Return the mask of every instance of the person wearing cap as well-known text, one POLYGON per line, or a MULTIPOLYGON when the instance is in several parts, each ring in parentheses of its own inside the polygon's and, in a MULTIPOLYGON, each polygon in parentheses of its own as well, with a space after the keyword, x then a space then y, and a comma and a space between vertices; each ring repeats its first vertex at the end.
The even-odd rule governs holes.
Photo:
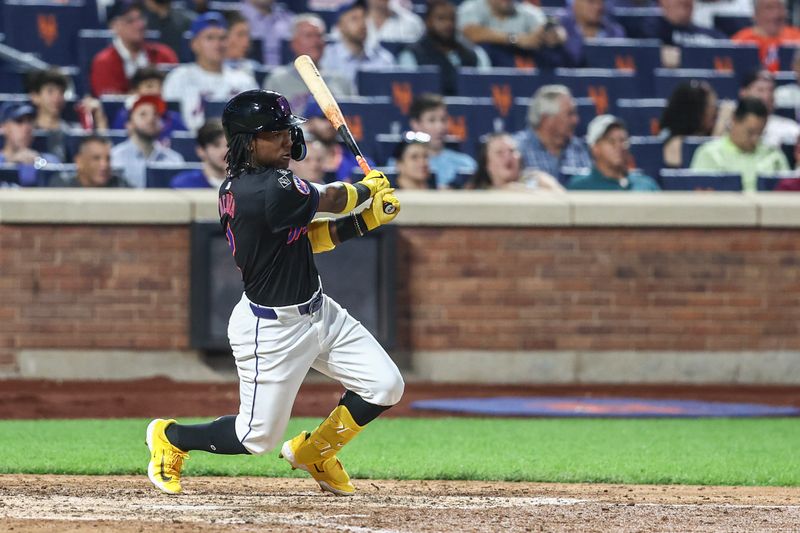
POLYGON ((661 189, 653 178, 629 169, 630 156, 628 132, 624 123, 615 116, 606 114, 594 118, 587 127, 586 141, 590 148, 593 160, 593 165, 589 173, 573 176, 566 187, 570 190, 648 191, 657 191, 661 189))
POLYGON ((219 189, 226 177, 226 156, 228 149, 228 144, 225 138, 222 124, 220 119, 210 119, 198 130, 196 152, 202 163, 202 169, 186 170, 174 176, 170 183, 170 188, 208 188, 219 189))
POLYGON ((282 41, 290 39, 292 23, 294 16, 284 5, 271 0, 246 0, 241 3, 240 12, 248 20, 252 37, 262 41, 262 60, 265 65, 276 66, 281 64, 281 51, 282 41))
MULTIPOLYGON (((145 67, 137 70, 131 80, 131 93, 126 101, 126 105, 122 106, 112 123, 112 129, 125 129, 129 116, 129 109, 139 96, 146 95, 153 95, 161 97, 165 74, 154 67, 145 67)), ((162 128, 159 140, 169 147, 169 139, 173 131, 187 131, 186 127, 183 123, 180 112, 168 109, 162 117, 162 128)))
POLYGON ((388 67, 394 65, 394 57, 390 52, 378 44, 374 43, 370 44, 367 40, 366 10, 362 1, 358 0, 342 6, 338 11, 337 25, 338 35, 338 40, 328 45, 321 59, 321 67, 329 72, 339 72, 345 75, 356 87, 356 74, 359 69, 377 67, 388 67))
POLYGON ((93 59, 90 70, 90 82, 92 93, 98 97, 104 94, 126 94, 129 90, 129 81, 137 69, 148 65, 171 64, 179 63, 175 51, 161 43, 145 41, 146 24, 141 3, 129 0, 117 0, 108 12, 109 25, 115 36, 111 45, 100 51, 93 59))
POLYGON ((0 108, 0 125, 4 138, 4 144, 0 156, 0 163, 17 164, 18 168, 19 181, 21 185, 36 185, 36 169, 43 167, 48 163, 61 163, 57 156, 49 153, 41 153, 32 149, 34 124, 36 113, 34 107, 27 103, 13 102, 6 102, 0 108))
POLYGON ((158 41, 168 46, 176 52, 180 52, 185 45, 183 35, 189 28, 196 14, 181 5, 176 5, 170 0, 143 0, 144 14, 146 18, 147 29, 160 32, 158 41))
POLYGON ((233 69, 225 65, 225 43, 227 24, 222 14, 211 11, 198 16, 193 22, 189 30, 191 37, 191 48, 195 56, 195 63, 179 65, 166 76, 163 88, 163 98, 180 102, 183 121, 190 131, 195 132, 205 123, 204 102, 209 101, 223 101, 246 90, 257 88, 257 84, 252 74, 245 71, 233 69))
MULTIPOLYGON (((325 22, 317 15, 310 13, 305 13, 295 17, 292 27, 292 34, 290 45, 294 58, 306 54, 318 65, 326 47, 325 36, 326 29, 325 22)), ((294 110, 300 115, 304 115, 306 107, 313 98, 294 65, 291 61, 289 64, 277 67, 265 78, 263 85, 264 89, 278 92, 284 95, 294 110)), ((351 95, 355 93, 355 88, 351 79, 339 72, 326 70, 320 66, 320 72, 334 97, 351 95)))
POLYGON ((756 192, 758 174, 775 174, 790 170, 788 160, 780 149, 765 145, 761 139, 767 123, 769 112, 765 103, 760 99, 750 97, 739 99, 728 134, 705 143, 698 147, 693 156, 690 168, 697 170, 740 173, 743 191, 756 192))
POLYGON ((166 110, 166 104, 160 97, 153 95, 145 95, 137 98, 131 106, 129 118, 126 128, 129 136, 127 140, 113 147, 111 154, 112 167, 121 169, 125 180, 133 187, 143 189, 146 185, 146 164, 156 162, 183 163, 185 159, 181 155, 157 142, 162 128, 162 118, 166 110))
POLYGON ((76 173, 72 175, 59 175, 54 177, 47 183, 47 187, 72 188, 80 187, 93 188, 126 188, 130 185, 123 179, 117 175, 112 173, 111 160, 111 142, 108 138, 95 134, 91 134, 81 139, 75 158, 76 173))

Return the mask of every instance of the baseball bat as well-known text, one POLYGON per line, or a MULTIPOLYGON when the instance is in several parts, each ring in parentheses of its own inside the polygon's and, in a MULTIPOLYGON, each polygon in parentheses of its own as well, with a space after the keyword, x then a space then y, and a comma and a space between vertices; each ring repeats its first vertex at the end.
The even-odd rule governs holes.
MULTIPOLYGON (((337 132, 344 143, 355 157, 359 166, 366 175, 372 170, 360 150, 352 134, 336 101, 311 58, 307 55, 301 55, 295 59, 294 65, 312 95, 329 121, 337 132)), ((387 202, 382 209, 388 214, 394 211, 394 206, 387 202)))

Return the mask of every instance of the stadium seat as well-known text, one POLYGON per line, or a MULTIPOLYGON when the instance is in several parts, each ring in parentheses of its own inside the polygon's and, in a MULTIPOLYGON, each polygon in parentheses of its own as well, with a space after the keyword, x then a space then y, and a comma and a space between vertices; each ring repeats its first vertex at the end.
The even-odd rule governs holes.
POLYGON ((148 163, 146 167, 146 188, 169 188, 172 178, 177 174, 183 171, 202 168, 201 163, 148 163))
POLYGON ((368 70, 362 69, 357 72, 356 81, 358 94, 362 96, 390 96, 403 115, 407 115, 414 97, 422 93, 441 93, 441 79, 438 67, 420 67, 412 68, 391 67, 368 70))
POLYGON ((735 100, 738 96, 739 84, 735 73, 729 72, 719 72, 707 69, 670 69, 660 68, 655 71, 655 77, 654 81, 655 87, 655 97, 668 99, 676 86, 681 82, 693 80, 703 80, 708 82, 715 90, 719 98, 735 100))
POLYGON ((759 174, 757 178, 757 191, 773 191, 782 180, 793 180, 795 183, 800 184, 800 173, 795 171, 793 172, 789 172, 772 175, 765 175, 759 174))
POLYGON ((511 123, 512 116, 502 116, 490 98, 448 97, 446 101, 450 119, 448 131, 454 141, 460 143, 462 150, 468 153, 474 153, 480 144, 480 138, 487 133, 503 131, 513 131, 517 126, 511 123))
POLYGON ((681 158, 684 167, 689 167, 695 152, 699 146, 714 139, 714 137, 692 136, 684 138, 681 149, 681 158))
POLYGON ((171 134, 169 147, 177 152, 188 162, 198 162, 200 161, 196 151, 196 135, 188 131, 176 131, 171 134))
POLYGON ((562 84, 568 87, 576 98, 587 97, 594 101, 596 114, 615 113, 616 100, 620 98, 634 98, 640 95, 636 82, 636 75, 632 72, 613 69, 557 69, 550 83, 562 84))
POLYGON ((737 74, 739 78, 758 69, 761 65, 757 46, 746 44, 737 44, 722 42, 717 42, 709 45, 699 45, 683 46, 681 56, 681 68, 692 69, 709 69, 719 72, 728 73, 732 72, 737 74))
MULTIPOLYGON (((3 29, 5 36, 5 44, 21 51, 33 53, 42 60, 50 64, 61 65, 74 65, 77 49, 77 34, 80 29, 93 24, 91 20, 86 20, 88 11, 84 2, 76 0, 55 1, 41 0, 5 0, 3 7, 3 29)), ((96 26, 96 15, 93 22, 96 26)))
POLYGON ((400 133, 408 128, 408 121, 389 96, 374 96, 372 97, 350 97, 338 99, 338 103, 355 139, 366 155, 368 149, 369 138, 379 133, 400 133))
POLYGON ((660 52, 661 46, 659 40, 647 39, 609 39, 589 39, 584 47, 587 66, 594 68, 615 69, 635 72, 639 86, 640 94, 646 95, 652 93, 652 74, 654 69, 660 66, 660 52))
POLYGON ((658 135, 660 128, 659 124, 661 116, 666 105, 666 100, 654 98, 647 98, 643 99, 621 99, 617 100, 616 115, 626 123, 628 130, 630 136, 643 136, 658 135))
POLYGON ((645 136, 640 137, 636 136, 630 136, 630 152, 633 158, 634 166, 653 179, 657 179, 660 170, 663 165, 663 146, 662 141, 659 137, 645 136))
POLYGON ((736 192, 742 190, 741 176, 739 174, 712 172, 683 169, 662 169, 660 173, 660 180, 662 189, 669 191, 731 191, 736 192))
POLYGON ((645 20, 653 17, 657 17, 661 15, 661 9, 657 7, 622 7, 613 9, 612 14, 613 18, 622 25, 625 30, 626 35, 633 37, 637 37, 641 35, 641 29, 645 20))
POLYGON ((14 164, 4 163, 0 163, 0 188, 4 188, 10 185, 15 186, 19 185, 19 176, 17 166, 14 164))
POLYGON ((779 59, 779 70, 784 71, 791 71, 793 66, 792 64, 795 54, 800 50, 800 46, 781 46, 778 51, 779 59))
MULTIPOLYGON (((579 121, 574 134, 581 137, 585 135, 587 126, 590 121, 597 116, 595 103, 591 98, 585 97, 577 97, 575 101, 579 117, 579 121)), ((511 118, 511 131, 516 131, 529 128, 528 113, 530 102, 530 98, 516 98, 514 102, 513 112, 511 118)))
POLYGON ((540 87, 548 83, 551 78, 548 74, 535 69, 525 70, 510 68, 502 68, 482 69, 465 67, 459 70, 457 81, 457 92, 459 96, 491 98, 503 118, 507 117, 513 106, 514 99, 518 97, 528 98, 540 87))
POLYGON ((713 27, 726 35, 726 36, 730 37, 739 31, 753 25, 752 17, 736 15, 725 15, 715 14, 713 20, 713 27))
POLYGON ((76 171, 76 166, 73 164, 49 164, 44 167, 37 170, 37 182, 39 187, 48 187, 52 179, 56 177, 73 175, 76 171))

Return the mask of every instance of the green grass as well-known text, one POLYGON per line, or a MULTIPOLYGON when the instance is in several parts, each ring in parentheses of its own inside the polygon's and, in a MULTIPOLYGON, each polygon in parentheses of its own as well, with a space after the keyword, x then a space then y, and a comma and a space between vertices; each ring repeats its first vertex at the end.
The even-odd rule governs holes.
MULTIPOLYGON (((711 484, 800 486, 800 419, 595 420, 591 419, 388 419, 377 420, 339 454, 349 471, 356 478, 510 480, 515 481, 711 484)), ((114 420, 70 420, 0 421, 0 473, 109 474, 143 474, 149 456, 143 441, 147 420, 118 419, 114 420)), ((295 475, 274 451, 263 456, 220 456, 194 451, 185 469, 186 475, 231 475, 288 476, 295 475)), ((317 424, 319 419, 292 419, 287 436, 317 424)))

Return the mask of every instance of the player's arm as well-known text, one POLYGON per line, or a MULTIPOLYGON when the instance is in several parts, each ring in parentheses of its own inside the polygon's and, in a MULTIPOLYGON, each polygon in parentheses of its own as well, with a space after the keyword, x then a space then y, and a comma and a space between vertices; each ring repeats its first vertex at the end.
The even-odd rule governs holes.
POLYGON ((340 182, 316 186, 319 193, 319 202, 318 211, 337 214, 348 213, 383 189, 389 187, 389 182, 385 175, 378 171, 371 171, 364 179, 355 184, 340 182))
POLYGON ((327 219, 316 220, 308 226, 308 236, 314 253, 320 253, 332 250, 339 244, 351 238, 359 237, 380 226, 388 223, 396 217, 400 209, 399 200, 393 195, 394 189, 388 188, 379 191, 374 197, 371 205, 359 214, 351 213, 347 216, 335 220, 327 219), (385 204, 391 204, 394 208, 391 213, 385 213, 385 204))

